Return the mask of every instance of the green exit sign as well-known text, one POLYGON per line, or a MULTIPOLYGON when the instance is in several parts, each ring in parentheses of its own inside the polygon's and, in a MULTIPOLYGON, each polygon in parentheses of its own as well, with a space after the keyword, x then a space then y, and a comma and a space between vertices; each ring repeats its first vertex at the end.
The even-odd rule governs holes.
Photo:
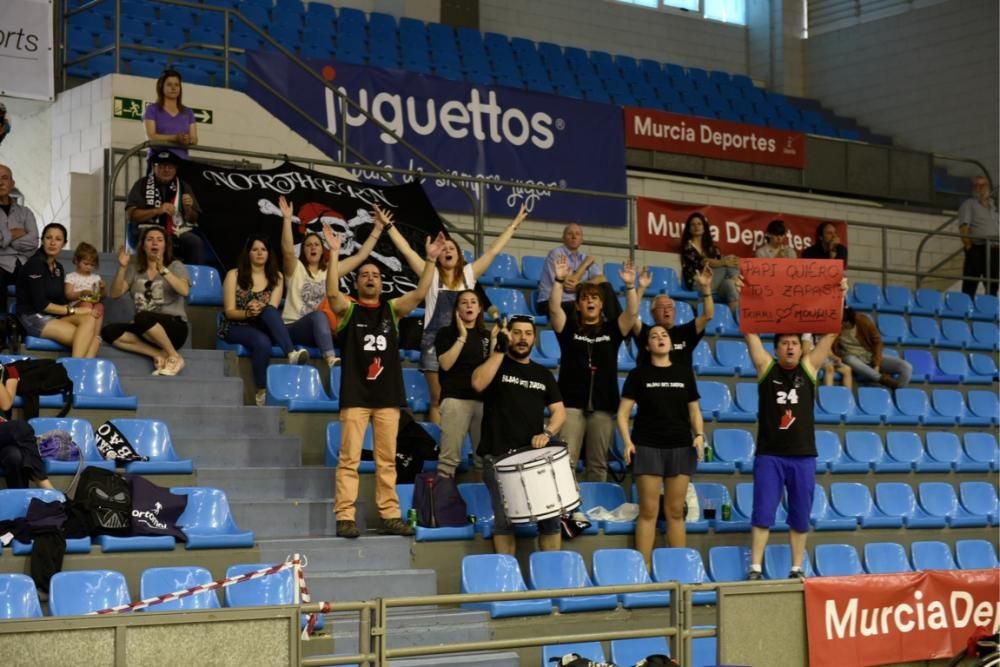
MULTIPOLYGON (((116 96, 113 101, 113 117, 130 120, 142 120, 145 108, 147 104, 143 100, 135 98, 120 97, 116 96)), ((214 112, 210 109, 204 109, 191 107, 191 111, 193 112, 196 122, 200 124, 213 124, 214 112)))

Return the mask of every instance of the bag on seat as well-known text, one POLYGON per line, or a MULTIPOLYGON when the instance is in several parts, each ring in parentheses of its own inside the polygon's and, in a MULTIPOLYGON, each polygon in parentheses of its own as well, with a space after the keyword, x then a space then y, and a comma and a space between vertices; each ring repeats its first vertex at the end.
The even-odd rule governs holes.
POLYGON ((468 512, 466 503, 459 493, 455 478, 442 476, 434 472, 417 474, 414 482, 413 505, 417 512, 418 525, 431 528, 465 526, 468 522, 468 512))

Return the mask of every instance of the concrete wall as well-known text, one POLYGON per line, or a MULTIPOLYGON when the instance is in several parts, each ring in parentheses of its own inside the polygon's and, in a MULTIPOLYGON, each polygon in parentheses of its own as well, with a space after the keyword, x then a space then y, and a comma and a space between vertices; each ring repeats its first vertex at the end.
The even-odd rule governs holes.
POLYGON ((879 133, 891 135, 901 145, 927 151, 946 152, 978 158, 986 164, 995 180, 998 174, 998 81, 1000 74, 997 25, 1000 12, 996 0, 952 0, 808 38, 805 49, 807 95, 818 98, 841 115, 852 116, 879 133))

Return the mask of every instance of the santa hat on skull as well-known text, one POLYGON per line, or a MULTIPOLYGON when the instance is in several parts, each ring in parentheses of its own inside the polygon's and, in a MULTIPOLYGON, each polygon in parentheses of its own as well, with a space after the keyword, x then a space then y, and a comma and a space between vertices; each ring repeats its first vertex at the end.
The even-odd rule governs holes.
POLYGON ((337 225, 346 226, 346 221, 343 215, 339 212, 319 203, 311 202, 302 206, 299 212, 299 233, 304 235, 309 232, 321 233, 324 225, 337 225))

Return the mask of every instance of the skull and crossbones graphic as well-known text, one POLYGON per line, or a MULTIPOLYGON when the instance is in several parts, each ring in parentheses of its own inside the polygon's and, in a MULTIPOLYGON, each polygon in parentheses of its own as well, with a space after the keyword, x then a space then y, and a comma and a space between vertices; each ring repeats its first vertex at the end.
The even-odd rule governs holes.
MULTIPOLYGON (((363 245, 357 241, 354 230, 358 226, 366 224, 374 225, 374 220, 366 209, 357 209, 355 217, 348 220, 340 213, 320 203, 310 202, 300 208, 297 215, 293 215, 292 221, 300 233, 314 232, 320 235, 325 247, 325 241, 322 236, 322 227, 327 226, 341 238, 341 256, 349 256, 357 252, 363 245)), ((374 250, 369 255, 379 261, 392 271, 397 272, 402 270, 402 263, 397 257, 385 255, 374 250)), ((261 213, 267 215, 274 215, 280 218, 282 213, 276 204, 263 198, 258 200, 258 206, 261 213)))

